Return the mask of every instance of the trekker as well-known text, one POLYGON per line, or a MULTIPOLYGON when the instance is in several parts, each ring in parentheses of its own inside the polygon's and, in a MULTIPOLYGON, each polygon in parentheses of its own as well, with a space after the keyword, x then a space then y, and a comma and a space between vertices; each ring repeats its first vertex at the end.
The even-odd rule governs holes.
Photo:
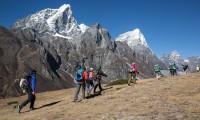
POLYGON ((187 74, 188 64, 183 64, 185 65, 182 65, 183 70, 185 73, 186 74, 187 74))
POLYGON ((156 78, 158 81, 161 76, 161 69, 159 65, 160 64, 156 64, 155 66, 154 64, 154 71, 156 75, 156 78))
POLYGON ((172 65, 170 65, 169 70, 170 68, 170 72, 172 76, 177 75, 177 67, 175 63, 172 65))
POLYGON ((101 85, 101 82, 102 76, 108 77, 107 76, 103 71, 102 72, 101 65, 96 71, 95 75, 96 73, 96 79, 94 89, 94 95, 96 92, 96 88, 99 87, 100 92, 104 90, 103 89, 101 85))
POLYGON ((35 101, 36 97, 35 95, 36 85, 36 75, 37 71, 35 70, 31 70, 31 75, 27 75, 23 76, 23 79, 26 79, 28 84, 25 86, 25 90, 28 96, 27 100, 22 103, 22 104, 17 107, 19 113, 20 113, 22 108, 28 104, 30 101, 30 110, 34 110, 35 109, 34 106, 35 101))
POLYGON ((199 72, 200 70, 200 68, 197 63, 196 71, 199 72))
POLYGON ((169 69, 171 76, 174 76, 174 72, 173 65, 171 65, 170 64, 169 69))
POLYGON ((78 100, 78 96, 80 91, 81 86, 82 88, 82 99, 85 99, 85 82, 87 79, 87 72, 85 67, 84 67, 80 69, 79 69, 76 74, 75 78, 76 90, 74 96, 73 102, 76 102, 78 100))
POLYGON ((132 79, 134 85, 135 83, 136 85, 136 80, 137 76, 139 73, 138 69, 137 68, 135 63, 132 63, 129 69, 128 70, 129 75, 128 78, 129 76, 128 81, 128 85, 129 87, 132 79))
POLYGON ((89 97, 91 93, 91 91, 94 87, 94 78, 93 74, 94 76, 93 68, 90 68, 90 71, 88 71, 88 80, 86 82, 86 97, 89 97))

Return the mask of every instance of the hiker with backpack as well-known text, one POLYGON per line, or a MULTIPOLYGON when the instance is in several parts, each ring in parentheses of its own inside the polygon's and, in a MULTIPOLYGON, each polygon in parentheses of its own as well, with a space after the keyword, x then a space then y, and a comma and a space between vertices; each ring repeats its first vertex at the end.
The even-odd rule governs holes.
POLYGON ((38 71, 34 70, 31 70, 31 75, 28 75, 25 73, 22 78, 20 82, 20 86, 23 90, 23 92, 26 92, 28 96, 27 100, 25 100, 22 104, 17 107, 19 113, 20 113, 22 108, 28 104, 30 101, 30 110, 34 110, 35 109, 34 106, 35 101, 36 97, 35 95, 36 85, 36 72, 38 71))
POLYGON ((172 76, 177 75, 177 69, 178 69, 175 63, 172 65, 170 65, 169 70, 170 68, 170 72, 172 76))
POLYGON ((185 73, 186 74, 187 74, 188 64, 183 64, 185 65, 182 65, 183 70, 185 73))
POLYGON ((196 71, 199 72, 200 70, 200 68, 197 63, 196 71))
POLYGON ((155 66, 154 64, 154 71, 156 75, 156 78, 158 81, 161 76, 161 69, 159 65, 160 64, 156 64, 155 66))
POLYGON ((86 97, 89 97, 91 93, 91 91, 94 87, 94 72, 93 68, 90 68, 90 71, 88 71, 88 80, 86 82, 86 97))
POLYGON ((136 85, 137 74, 138 76, 139 72, 137 68, 135 63, 132 63, 129 68, 128 71, 128 85, 129 87, 132 80, 134 85, 135 83, 136 85))
POLYGON ((96 78, 94 89, 94 94, 96 94, 96 88, 99 87, 100 92, 104 90, 103 89, 101 85, 102 76, 108 77, 107 76, 102 70, 100 65, 99 67, 94 73, 95 77, 93 78, 96 78))
POLYGON ((82 88, 82 99, 85 99, 85 84, 88 78, 87 72, 85 67, 82 67, 82 68, 78 70, 74 78, 75 79, 76 89, 74 96, 73 102, 77 102, 78 101, 78 97, 80 90, 81 86, 82 88))

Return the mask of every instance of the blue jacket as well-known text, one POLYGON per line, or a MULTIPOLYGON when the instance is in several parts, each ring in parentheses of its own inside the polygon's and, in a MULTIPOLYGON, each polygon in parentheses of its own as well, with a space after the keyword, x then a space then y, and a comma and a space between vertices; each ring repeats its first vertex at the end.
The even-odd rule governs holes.
POLYGON ((31 83, 32 92, 35 92, 36 86, 36 75, 35 74, 31 74, 31 79, 30 83, 31 83))

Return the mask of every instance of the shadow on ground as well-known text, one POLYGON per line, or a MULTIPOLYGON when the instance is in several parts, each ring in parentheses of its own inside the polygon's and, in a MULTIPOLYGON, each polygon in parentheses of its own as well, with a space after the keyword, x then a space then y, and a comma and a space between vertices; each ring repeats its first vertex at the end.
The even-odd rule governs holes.
POLYGON ((95 97, 98 96, 102 95, 102 92, 109 89, 114 88, 112 86, 110 87, 104 88, 103 91, 100 91, 90 95, 91 96, 87 96, 86 99, 90 99, 95 97))
MULTIPOLYGON (((33 109, 35 110, 40 109, 45 107, 49 107, 61 102, 62 101, 64 100, 59 100, 61 101, 58 101, 46 104, 36 108, 33 109)), ((20 113, 25 113, 33 110, 29 110, 27 111, 22 112, 20 113)))

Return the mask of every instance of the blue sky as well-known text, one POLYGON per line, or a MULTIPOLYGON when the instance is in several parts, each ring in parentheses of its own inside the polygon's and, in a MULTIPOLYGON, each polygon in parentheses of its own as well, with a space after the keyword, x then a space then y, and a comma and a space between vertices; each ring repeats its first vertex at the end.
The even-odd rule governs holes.
POLYGON ((8 27, 12 26, 16 20, 27 16, 41 10, 48 8, 58 8, 64 4, 70 4, 72 9, 73 15, 79 24, 83 23, 90 26, 98 22, 100 23, 102 27, 108 30, 113 39, 119 35, 128 31, 132 31, 136 28, 139 28, 145 37, 148 44, 153 51, 156 55, 160 56, 165 53, 169 53, 176 49, 180 53, 183 58, 191 56, 200 56, 200 0, 0 0, 0 25, 8 27))

